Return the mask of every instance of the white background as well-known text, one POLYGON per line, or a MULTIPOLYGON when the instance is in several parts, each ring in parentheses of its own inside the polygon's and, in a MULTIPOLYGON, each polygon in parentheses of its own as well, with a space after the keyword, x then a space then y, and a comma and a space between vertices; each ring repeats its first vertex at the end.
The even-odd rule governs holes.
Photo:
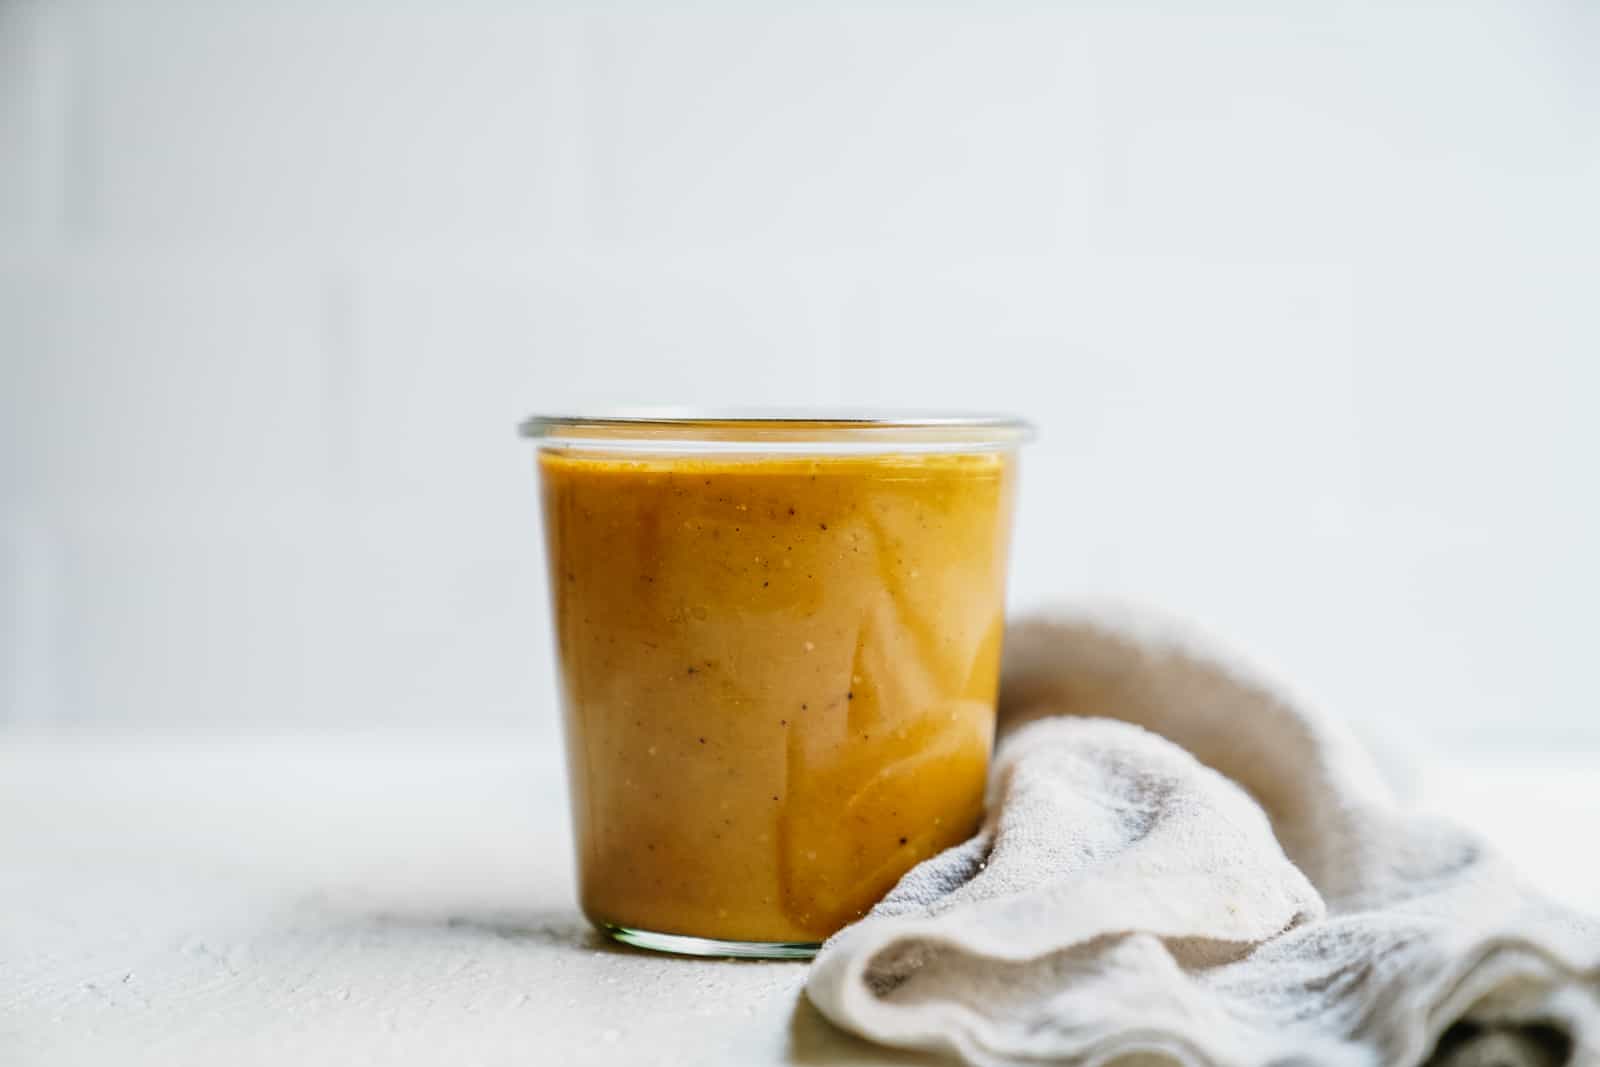
POLYGON ((654 4, 121 2, 0 1, 0 723, 191 729, 531 726, 552 739, 551 670, 530 450, 512 432, 525 412, 620 403, 887 404, 1015 409, 1044 431, 1028 458, 1016 549, 1015 604, 1093 594, 1152 603, 1220 629, 1338 707, 1438 745, 1600 743, 1595 619, 1600 597, 1600 298, 1600 8, 1591 3, 936 4, 654 4))

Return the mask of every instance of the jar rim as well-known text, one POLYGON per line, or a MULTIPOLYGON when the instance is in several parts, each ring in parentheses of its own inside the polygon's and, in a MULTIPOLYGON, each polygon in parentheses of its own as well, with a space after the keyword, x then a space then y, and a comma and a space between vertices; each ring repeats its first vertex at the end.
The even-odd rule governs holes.
POLYGON ((766 448, 778 446, 866 448, 900 446, 940 449, 981 449, 1012 448, 1033 440, 1034 426, 1020 417, 998 413, 922 410, 636 408, 581 414, 540 413, 529 416, 519 424, 519 434, 550 447, 704 447, 724 449, 750 445, 766 448))

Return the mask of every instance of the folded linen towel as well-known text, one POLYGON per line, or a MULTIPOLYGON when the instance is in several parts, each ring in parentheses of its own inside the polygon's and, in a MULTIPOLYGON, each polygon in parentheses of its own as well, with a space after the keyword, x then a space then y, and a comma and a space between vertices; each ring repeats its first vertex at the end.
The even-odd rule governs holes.
MULTIPOLYGON (((1416 1065, 1523 1067, 1600 1063, 1600 923, 1560 908, 1525 886, 1472 833, 1407 811, 1347 730, 1263 682, 1236 659, 1148 621, 1061 614, 1011 628, 1001 698, 1001 731, 987 821, 977 837, 917 866, 868 916, 825 943, 808 978, 807 995, 836 1024, 884 1044, 951 1051, 975 1064, 1416 1065)), ((1592 827, 1577 848, 1595 849, 1592 827)))

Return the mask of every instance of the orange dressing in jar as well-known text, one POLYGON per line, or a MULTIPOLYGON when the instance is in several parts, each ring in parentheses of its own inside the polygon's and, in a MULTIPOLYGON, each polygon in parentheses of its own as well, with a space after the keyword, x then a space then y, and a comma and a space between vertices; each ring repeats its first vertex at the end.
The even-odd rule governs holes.
POLYGON ((893 441, 829 452, 826 422, 760 419, 733 425, 699 419, 717 449, 679 453, 654 440, 546 442, 539 460, 582 908, 593 922, 624 940, 659 948, 727 954, 800 954, 866 912, 912 865, 972 835, 979 824, 993 734, 1011 517, 1016 481, 1015 438, 896 451, 893 441), (775 451, 760 429, 820 437, 814 453, 801 440, 775 451))

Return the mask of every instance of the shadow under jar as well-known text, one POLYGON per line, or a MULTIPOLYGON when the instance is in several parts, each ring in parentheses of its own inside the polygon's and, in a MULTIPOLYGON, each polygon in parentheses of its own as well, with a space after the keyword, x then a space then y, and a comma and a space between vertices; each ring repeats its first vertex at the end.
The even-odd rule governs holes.
POLYGON ((994 725, 1017 451, 1031 430, 1015 419, 974 416, 831 417, 827 416, 687 416, 530 417, 521 430, 537 442, 581 901, 588 919, 620 941, 661 950, 712 955, 801 956, 870 909, 913 865, 973 834, 980 821, 994 725))

